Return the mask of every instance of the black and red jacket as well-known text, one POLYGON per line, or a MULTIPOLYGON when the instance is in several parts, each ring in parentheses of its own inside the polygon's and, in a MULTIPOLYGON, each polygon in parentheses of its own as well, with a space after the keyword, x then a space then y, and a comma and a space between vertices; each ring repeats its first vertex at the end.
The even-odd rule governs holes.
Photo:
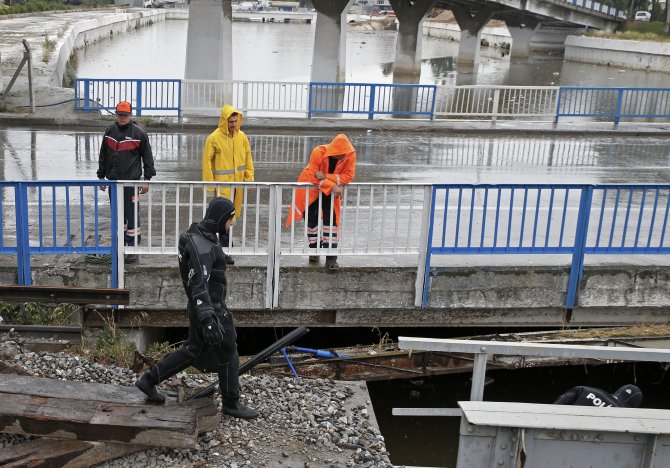
POLYGON ((127 126, 119 126, 116 122, 107 129, 104 135, 100 151, 97 175, 99 179, 106 178, 110 180, 140 180, 144 174, 144 180, 149 180, 156 175, 151 148, 147 135, 139 125, 132 121, 127 126))

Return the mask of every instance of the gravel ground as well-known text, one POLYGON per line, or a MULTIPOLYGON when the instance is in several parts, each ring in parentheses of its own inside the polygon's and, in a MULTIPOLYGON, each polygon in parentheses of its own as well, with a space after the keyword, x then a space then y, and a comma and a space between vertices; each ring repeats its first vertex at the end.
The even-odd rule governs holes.
MULTIPOLYGON (((385 448, 384 439, 378 431, 364 382, 338 382, 321 379, 306 379, 278 378, 262 376, 241 376, 242 401, 260 412, 257 420, 247 421, 226 417, 222 418, 218 428, 201 436, 194 450, 150 449, 97 465, 104 467, 148 466, 193 467, 207 467, 212 466, 230 468, 247 466, 256 467, 342 467, 346 466, 379 467, 392 466, 385 448)), ((131 370, 92 363, 82 357, 65 353, 21 352, 19 347, 6 340, 0 344, 0 359, 6 364, 18 364, 33 375, 68 380, 131 386, 137 377, 131 370)), ((212 381, 214 376, 180 374, 180 379, 190 386, 203 386, 212 381)), ((27 437, 0 433, 0 447, 23 442, 27 437)))

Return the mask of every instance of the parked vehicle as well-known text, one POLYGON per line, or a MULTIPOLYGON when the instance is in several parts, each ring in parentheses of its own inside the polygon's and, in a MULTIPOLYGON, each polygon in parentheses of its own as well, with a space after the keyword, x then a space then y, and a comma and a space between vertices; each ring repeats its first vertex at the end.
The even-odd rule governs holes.
POLYGON ((647 11, 639 11, 635 13, 634 20, 637 21, 649 22, 651 18, 651 13, 647 11))

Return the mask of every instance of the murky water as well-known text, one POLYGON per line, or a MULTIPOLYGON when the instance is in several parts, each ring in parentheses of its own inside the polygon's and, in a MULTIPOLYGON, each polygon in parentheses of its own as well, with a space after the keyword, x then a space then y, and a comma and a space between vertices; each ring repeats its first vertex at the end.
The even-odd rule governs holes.
MULTIPOLYGON (((357 150, 357 182, 473 183, 602 183, 666 183, 670 181, 670 143, 665 138, 617 137, 587 138, 562 136, 554 138, 451 136, 390 134, 374 132, 369 133, 351 133, 350 137, 357 150)), ((0 176, 5 180, 43 180, 90 179, 95 177, 102 132, 0 129, 0 176)), ((334 134, 303 136, 249 132, 256 169, 256 180, 263 182, 293 182, 306 164, 309 153, 314 146, 330 141, 334 134)), ((149 135, 154 154, 158 180, 201 181, 201 153, 207 133, 170 133, 153 133, 149 135)))
MULTIPOLYGON (((565 62, 561 59, 538 57, 527 63, 511 63, 508 56, 503 57, 500 49, 482 48, 482 61, 475 76, 470 72, 460 74, 453 61, 458 52, 458 43, 426 36, 423 40, 422 51, 421 83, 433 83, 437 80, 450 84, 465 82, 469 84, 512 85, 634 86, 640 87, 668 86, 668 74, 631 70, 571 62, 565 62)), ((97 42, 77 52, 79 78, 183 78, 186 46, 187 20, 169 20, 128 32, 122 36, 97 42)), ((234 42, 234 69, 233 76, 234 80, 289 81, 309 81, 313 52, 314 24, 254 23, 234 22, 233 26, 234 42)), ((392 66, 395 56, 396 31, 369 31, 349 30, 347 34, 346 81, 357 82, 392 83, 392 66)))

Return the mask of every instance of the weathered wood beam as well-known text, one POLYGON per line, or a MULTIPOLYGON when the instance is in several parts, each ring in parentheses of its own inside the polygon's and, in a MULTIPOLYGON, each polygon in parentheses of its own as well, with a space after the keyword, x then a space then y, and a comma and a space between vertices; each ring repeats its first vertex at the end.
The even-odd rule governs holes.
POLYGON ((195 448, 197 437, 197 421, 196 410, 190 407, 123 404, 77 399, 59 398, 48 398, 30 395, 0 393, 0 432, 69 439, 112 442, 179 448, 195 448))
POLYGON ((50 467, 84 468, 117 458, 149 448, 145 446, 119 443, 110 443, 73 440, 64 440, 44 438, 38 438, 4 448, 0 452, 0 466, 7 468, 40 467, 50 467))

